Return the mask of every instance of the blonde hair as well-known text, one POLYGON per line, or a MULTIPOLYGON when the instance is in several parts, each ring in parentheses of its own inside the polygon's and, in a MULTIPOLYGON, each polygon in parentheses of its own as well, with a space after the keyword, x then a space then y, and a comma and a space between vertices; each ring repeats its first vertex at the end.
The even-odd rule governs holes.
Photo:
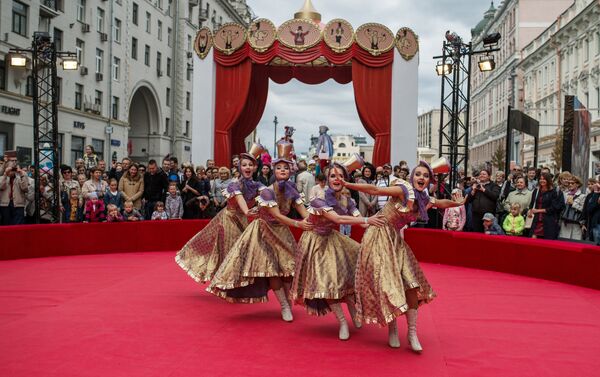
POLYGON ((518 203, 512 203, 511 205, 511 209, 516 209, 520 211, 521 209, 521 205, 518 203))
POLYGON ((226 167, 220 167, 218 171, 219 175, 223 173, 227 173, 228 177, 232 176, 231 175, 231 174, 230 170, 226 167))
POLYGON ((112 204, 108 204, 107 207, 107 211, 110 211, 114 209, 118 209, 118 207, 116 205, 112 204))

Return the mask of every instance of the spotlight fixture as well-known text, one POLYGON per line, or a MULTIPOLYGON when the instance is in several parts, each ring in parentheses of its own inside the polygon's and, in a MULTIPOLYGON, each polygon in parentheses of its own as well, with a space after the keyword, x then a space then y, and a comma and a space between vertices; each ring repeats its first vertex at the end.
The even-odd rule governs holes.
POLYGON ((62 60, 62 64, 63 70, 77 70, 79 66, 77 59, 74 57, 67 57, 62 60))
POLYGON ((488 72, 494 70, 496 65, 493 55, 485 55, 480 58, 478 64, 479 68, 481 72, 488 72))
POLYGON ((438 76, 448 75, 452 73, 452 65, 448 63, 442 62, 441 61, 437 63, 436 68, 436 72, 438 76))
POLYGON ((485 36, 482 40, 484 46, 489 46, 497 44, 500 39, 501 39, 501 34, 498 32, 494 32, 496 33, 489 34, 485 36))
POLYGON ((27 58, 23 55, 19 53, 13 53, 11 54, 10 55, 10 65, 13 67, 26 67, 27 62, 27 58))

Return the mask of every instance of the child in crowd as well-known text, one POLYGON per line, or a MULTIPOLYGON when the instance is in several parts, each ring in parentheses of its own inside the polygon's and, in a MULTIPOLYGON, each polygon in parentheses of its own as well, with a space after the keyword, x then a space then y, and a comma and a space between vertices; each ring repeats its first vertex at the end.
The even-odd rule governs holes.
POLYGON ((525 220, 521 213, 521 207, 519 203, 513 203, 510 208, 510 214, 507 215, 503 223, 503 229, 507 235, 520 236, 522 235, 525 228, 525 220))
MULTIPOLYGON (((442 228, 445 230, 458 231, 462 231, 466 222, 466 214, 465 205, 460 205, 462 206, 449 208, 445 209, 442 224, 442 228)), ((461 201, 463 197, 460 189, 456 188, 452 191, 452 200, 457 201, 461 201)))
POLYGON ((152 215, 151 219, 154 220, 167 220, 168 218, 167 212, 165 210, 165 206, 163 202, 159 201, 157 203, 156 201, 155 209, 152 215))
POLYGON ((183 215, 183 202, 180 195, 177 191, 177 187, 176 183, 172 182, 169 184, 168 191, 169 195, 167 196, 165 206, 166 204, 166 212, 169 219, 181 219, 183 215))
POLYGON ((87 178, 85 174, 78 174, 77 176, 77 180, 80 186, 80 188, 84 186, 83 185, 87 180, 87 178))
POLYGON ((124 208, 122 212, 122 215, 124 219, 124 221, 139 221, 143 220, 143 217, 138 210, 134 208, 134 205, 132 201, 129 200, 124 203, 124 208))
POLYGON ((69 197, 62 200, 64 209, 63 216, 63 223, 67 223, 82 222, 84 219, 84 207, 82 202, 79 197, 79 190, 76 188, 71 188, 69 191, 69 197))
POLYGON ((123 210, 122 206, 123 200, 122 193, 118 189, 118 184, 117 180, 113 178, 109 180, 109 185, 104 196, 104 204, 108 210, 109 205, 111 204, 116 206, 119 212, 123 210))
POLYGON ((114 204, 108 204, 107 207, 107 222, 123 222, 124 218, 123 217, 119 211, 118 207, 114 204))
POLYGON ((105 210, 104 203, 99 200, 96 191, 88 194, 89 199, 86 203, 85 208, 85 222, 91 222, 89 223, 97 222, 101 222, 105 221, 105 210))
POLYGON ((490 235, 504 235, 504 233, 502 229, 497 222, 496 218, 493 214, 488 212, 484 214, 483 219, 484 233, 490 235))

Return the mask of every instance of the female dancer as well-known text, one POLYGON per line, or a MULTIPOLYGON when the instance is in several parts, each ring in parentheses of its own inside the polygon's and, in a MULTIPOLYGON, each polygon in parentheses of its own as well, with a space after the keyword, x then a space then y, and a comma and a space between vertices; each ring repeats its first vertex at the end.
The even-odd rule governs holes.
POLYGON ((356 328, 361 328, 361 323, 357 320, 354 302, 354 275, 360 244, 349 237, 342 235, 337 229, 339 224, 366 224, 380 226, 386 224, 382 214, 371 217, 361 217, 354 200, 343 194, 342 181, 349 179, 349 173, 362 162, 360 156, 352 158, 345 165, 334 163, 328 172, 328 188, 325 192, 325 199, 314 198, 308 210, 310 214, 309 220, 314 226, 312 231, 304 232, 300 239, 296 260, 295 276, 292 289, 292 298, 297 304, 305 306, 310 315, 323 315, 332 310, 339 322, 339 340, 349 340, 349 331, 347 322, 341 306, 341 302, 346 302, 356 328))
POLYGON ((269 288, 273 290, 280 304, 283 321, 291 322, 293 317, 286 293, 294 273, 294 256, 296 248, 296 242, 288 226, 292 226, 308 230, 313 228, 306 220, 308 213, 303 204, 302 198, 289 178, 293 163, 289 157, 291 150, 291 143, 281 140, 277 146, 279 158, 273 161, 276 181, 272 186, 263 190, 257 200, 259 208, 257 219, 249 225, 235 243, 211 282, 208 291, 230 302, 249 303, 266 302, 269 288), (286 217, 292 205, 305 220, 297 221, 286 217))
POLYGON ((261 184, 252 180, 252 176, 257 166, 256 158, 263 149, 259 144, 253 144, 250 153, 242 153, 240 164, 242 176, 239 180, 231 182, 223 192, 223 196, 227 198, 227 207, 221 211, 179 251, 175 258, 176 262, 197 282, 205 282, 211 280, 222 262, 234 243, 248 225, 247 215, 249 214, 249 209, 255 205, 255 198, 265 187, 261 184))
POLYGON ((434 172, 426 162, 421 161, 411 172, 410 179, 412 186, 407 182, 398 178, 392 179, 389 187, 379 187, 371 185, 345 183, 346 187, 374 195, 389 196, 390 199, 381 211, 387 220, 386 227, 368 227, 362 240, 356 274, 356 288, 359 317, 367 323, 374 323, 388 326, 388 344, 395 348, 400 346, 395 318, 407 312, 408 340, 413 351, 418 352, 423 351, 416 333, 417 309, 419 304, 431 301, 435 295, 409 246, 404 241, 401 231, 403 227, 417 220, 428 221, 427 210, 432 207, 443 208, 455 207, 465 204, 448 200, 437 200, 429 196, 427 189, 434 178, 434 172))

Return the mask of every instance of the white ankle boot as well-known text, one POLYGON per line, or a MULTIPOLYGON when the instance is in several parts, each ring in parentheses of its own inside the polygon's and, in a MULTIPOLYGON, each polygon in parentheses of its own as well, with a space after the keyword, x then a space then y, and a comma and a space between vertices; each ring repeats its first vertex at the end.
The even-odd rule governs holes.
POLYGON ((293 317, 289 303, 286 296, 285 291, 283 288, 279 288, 281 289, 274 290, 275 295, 280 303, 282 319, 287 322, 291 322, 293 321, 293 317))
POLYGON ((357 312, 355 305, 355 301, 353 297, 347 297, 346 299, 346 303, 353 322, 355 328, 359 329, 362 327, 362 323, 358 317, 357 312))
POLYGON ((393 319, 392 322, 388 323, 388 343, 390 347, 395 348, 399 348, 400 346, 400 341, 399 341, 397 325, 396 319, 393 319))
POLYGON ((417 336, 417 325, 416 327, 417 319, 417 309, 409 309, 406 314, 406 316, 408 327, 408 333, 407 335, 410 346, 413 351, 419 353, 423 350, 421 345, 417 336))
POLYGON ((348 340, 350 336, 349 331, 348 324, 344 313, 341 304, 337 303, 330 303, 329 305, 338 320, 340 325, 339 332, 339 340, 348 340))

